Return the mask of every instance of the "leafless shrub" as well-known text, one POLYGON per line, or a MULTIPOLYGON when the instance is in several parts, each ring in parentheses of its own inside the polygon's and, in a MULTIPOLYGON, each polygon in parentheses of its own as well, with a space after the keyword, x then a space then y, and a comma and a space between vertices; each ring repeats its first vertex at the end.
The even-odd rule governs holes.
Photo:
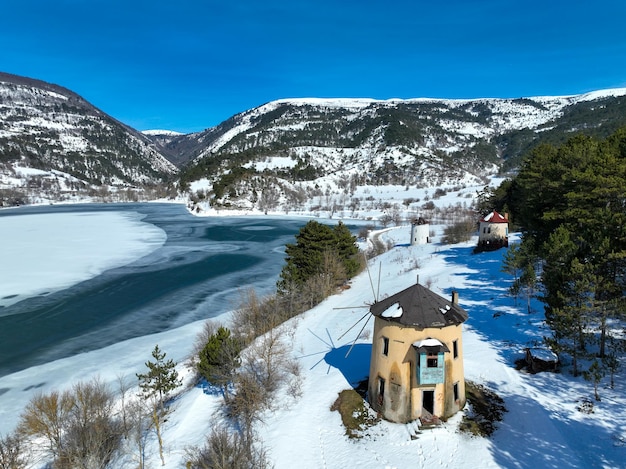
POLYGON ((476 224, 474 220, 470 219, 464 219, 446 227, 444 230, 444 235, 441 240, 445 244, 453 244, 468 241, 476 231, 476 224))
POLYGON ((146 448, 149 432, 153 425, 152 419, 150 415, 150 409, 146 407, 145 402, 139 399, 130 399, 123 402, 122 406, 123 416, 121 429, 123 436, 123 451, 126 456, 130 458, 134 466, 143 469, 146 461, 146 448))
POLYGON ((23 469, 27 467, 29 463, 28 455, 24 447, 24 442, 22 436, 16 433, 0 437, 0 469, 23 469))
POLYGON ((368 259, 370 259, 386 252, 388 248, 387 244, 377 237, 372 240, 372 247, 366 254, 368 259))
POLYGON ((287 384, 287 390, 290 396, 296 399, 302 396, 302 384, 301 367, 299 362, 295 360, 291 360, 286 364, 286 368, 290 376, 290 378, 287 384))
POLYGON ((63 435, 71 412, 74 405, 73 395, 66 391, 62 393, 54 391, 46 395, 44 394, 36 394, 26 406, 21 416, 18 431, 25 436, 41 438, 47 443, 46 453, 55 458, 61 454, 63 447, 63 435))
POLYGON ((369 233, 375 229, 374 225, 369 224, 360 228, 358 235, 359 238, 366 239, 368 238, 369 233))
POLYGON ((212 430, 206 441, 205 445, 200 448, 191 448, 187 450, 187 463, 186 467, 189 469, 242 469, 257 468, 261 469, 269 466, 265 452, 256 448, 247 442, 237 433, 229 432, 228 429, 220 425, 212 430))
POLYGON ((246 350, 242 357, 242 365, 234 381, 234 392, 226 398, 226 403, 229 415, 233 417, 245 431, 246 442, 252 438, 252 426, 259 418, 261 411, 270 407, 272 403, 271 397, 279 388, 286 386, 289 393, 295 397, 301 395, 301 374, 300 365, 290 355, 290 350, 284 340, 286 335, 285 328, 278 327, 271 330, 255 340, 246 350))
POLYGON ((243 366, 247 370, 254 376, 266 393, 272 393, 284 382, 287 372, 285 365, 290 360, 289 350, 282 339, 283 334, 281 328, 272 329, 272 330, 257 339, 245 353, 243 366))
POLYGON ((360 334, 358 338, 362 340, 368 340, 370 337, 370 330, 368 329, 364 329, 360 334))
POLYGON ((65 430, 63 447, 59 457, 58 467, 89 469, 108 468, 115 452, 119 447, 121 437, 123 432, 121 423, 114 415, 113 409, 114 403, 113 395, 105 384, 97 379, 87 382, 82 382, 75 385, 71 391, 74 404, 71 409, 65 430))
POLYGON ((119 445, 123 430, 122 422, 118 420, 113 408, 114 404, 114 397, 105 384, 97 379, 87 382, 78 383, 70 390, 61 392, 55 391, 48 394, 39 394, 32 398, 22 413, 18 430, 21 435, 42 439, 48 443, 44 453, 53 459, 56 468, 101 469, 109 466, 119 445))
POLYGON ((278 305, 275 297, 259 298, 254 289, 248 289, 241 292, 240 306, 234 312, 232 318, 232 330, 237 337, 241 338, 244 344, 250 343, 255 338, 276 327, 286 319, 283 311, 278 305))
POLYGON ((260 420, 261 411, 267 407, 268 395, 252 372, 244 370, 237 375, 235 379, 235 392, 229 396, 226 406, 229 416, 235 420, 243 431, 246 442, 253 442, 253 427, 254 423, 260 420))
POLYGON ((10 189, 0 189, 0 207, 7 206, 15 206, 26 205, 30 203, 29 199, 27 194, 17 189, 12 188, 10 189))

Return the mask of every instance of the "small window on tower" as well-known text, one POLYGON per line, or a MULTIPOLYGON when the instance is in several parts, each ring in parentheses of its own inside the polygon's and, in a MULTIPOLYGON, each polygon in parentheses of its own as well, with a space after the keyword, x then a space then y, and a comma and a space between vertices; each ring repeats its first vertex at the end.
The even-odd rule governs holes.
POLYGON ((378 395, 377 400, 379 405, 382 406, 384 402, 385 386, 385 381, 382 377, 378 377, 378 395))
POLYGON ((438 355, 429 353, 427 356, 427 367, 430 368, 437 368, 438 366, 438 355))
POLYGON ((453 357, 454 359, 458 358, 458 340, 454 340, 452 346, 453 344, 453 357))
POLYGON ((382 352, 384 356, 388 356, 389 350, 389 338, 385 337, 382 338, 383 342, 383 350, 382 352))

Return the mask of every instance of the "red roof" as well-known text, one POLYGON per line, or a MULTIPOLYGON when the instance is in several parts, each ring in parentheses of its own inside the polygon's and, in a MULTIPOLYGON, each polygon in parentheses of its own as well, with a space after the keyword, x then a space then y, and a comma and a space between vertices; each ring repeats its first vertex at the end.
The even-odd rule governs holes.
POLYGON ((493 211, 487 215, 481 219, 480 218, 480 222, 495 223, 508 223, 508 218, 495 211, 493 211))

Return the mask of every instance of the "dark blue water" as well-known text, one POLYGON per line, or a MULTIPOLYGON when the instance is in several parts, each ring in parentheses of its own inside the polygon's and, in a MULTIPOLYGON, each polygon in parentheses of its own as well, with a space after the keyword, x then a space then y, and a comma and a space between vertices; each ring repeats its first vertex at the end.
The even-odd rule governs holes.
POLYGON ((198 320, 217 316, 237 307, 241 291, 253 287, 259 294, 272 293, 284 261, 284 244, 294 242, 294 236, 307 220, 283 218, 249 217, 196 217, 189 214, 183 206, 170 204, 92 204, 73 206, 30 207, 0 212, 0 216, 18 216, 35 213, 85 212, 100 211, 132 211, 145 215, 144 221, 155 225, 166 232, 167 240, 161 248, 129 265, 109 270, 98 276, 61 291, 28 299, 0 309, 0 376, 57 359, 100 348, 124 340, 167 330, 198 320))

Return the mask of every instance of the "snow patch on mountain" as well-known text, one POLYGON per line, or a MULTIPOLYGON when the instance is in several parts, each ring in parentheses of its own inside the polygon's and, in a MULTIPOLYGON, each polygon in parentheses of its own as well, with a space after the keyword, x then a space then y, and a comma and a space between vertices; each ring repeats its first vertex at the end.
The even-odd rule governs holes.
POLYGON ((177 136, 184 135, 184 134, 176 131, 166 130, 157 129, 153 129, 151 130, 145 130, 140 132, 143 134, 149 136, 177 136))
POLYGON ((256 171, 261 172, 267 169, 279 169, 292 168, 296 166, 298 162, 290 157, 284 157, 277 156, 273 157, 269 157, 261 161, 251 162, 242 166, 245 168, 254 168, 256 171))

